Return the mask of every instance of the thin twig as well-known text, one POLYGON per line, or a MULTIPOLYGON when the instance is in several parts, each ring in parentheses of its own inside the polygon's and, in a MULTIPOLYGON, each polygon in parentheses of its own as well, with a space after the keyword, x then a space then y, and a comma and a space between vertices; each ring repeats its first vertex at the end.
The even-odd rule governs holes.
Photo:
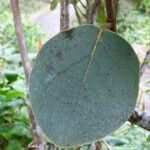
POLYGON ((69 8, 70 0, 61 0, 61 4, 60 2, 61 6, 60 15, 60 31, 64 30, 69 28, 69 8))
POLYGON ((82 147, 77 147, 76 150, 80 150, 81 148, 82 147))
MULTIPOLYGON (((11 0, 11 5, 13 16, 15 28, 16 33, 19 46, 21 58, 22 63, 24 70, 26 80, 27 90, 28 88, 30 72, 30 65, 26 47, 24 34, 23 31, 21 17, 19 8, 19 4, 18 0, 11 0)), ((32 110, 30 104, 30 102, 27 95, 27 103, 26 101, 29 117, 30 122, 31 124, 31 130, 34 138, 35 144, 36 145, 35 148, 40 150, 44 150, 44 146, 38 132, 36 121, 32 110)))
POLYGON ((120 0, 113 0, 114 2, 115 15, 115 17, 117 17, 118 5, 118 1, 120 0))
POLYGON ((91 142, 93 143, 87 145, 87 147, 88 145, 87 150, 95 150, 96 147, 95 142, 91 142))
POLYGON ((96 146, 95 150, 102 150, 102 146, 101 142, 97 141, 95 144, 96 146))
POLYGON ((150 131, 150 115, 147 114, 147 113, 140 111, 137 107, 134 112, 132 114, 129 119, 128 119, 131 124, 134 124, 139 126, 149 131, 150 131))
MULTIPOLYGON (((149 131, 150 131, 150 106, 149 108, 150 104, 150 96, 149 94, 147 102, 145 98, 143 101, 145 106, 146 106, 144 112, 139 109, 137 105, 137 107, 132 114, 129 119, 129 121, 133 124, 135 124, 149 131)), ((144 74, 145 76, 145 73, 147 77, 148 76, 150 71, 150 64, 147 64, 146 61, 150 60, 150 49, 146 54, 145 60, 144 61, 142 65, 141 66, 141 67, 140 71, 141 81, 144 74)), ((143 87, 140 88, 143 90, 141 94, 141 95, 145 95, 147 94, 146 92, 148 83, 147 82, 147 81, 144 82, 139 85, 143 87), (144 84, 144 86, 141 85, 144 84)))
POLYGON ((87 4, 86 15, 86 19, 87 23, 91 24, 91 7, 92 1, 90 0, 86 0, 87 4))
POLYGON ((91 7, 91 12, 90 16, 91 14, 90 19, 90 23, 93 24, 95 22, 97 13, 100 7, 101 1, 102 0, 95 0, 91 7))
POLYGON ((22 63, 24 70, 26 81, 28 85, 30 73, 30 65, 28 56, 27 52, 27 48, 26 47, 24 35, 22 27, 21 18, 20 13, 18 0, 11 0, 11 4, 14 20, 16 33, 18 41, 20 52, 22 63))
POLYGON ((107 148, 107 150, 112 150, 112 149, 108 143, 107 144, 106 140, 102 139, 104 140, 101 140, 102 144, 103 142, 104 144, 107 148))
POLYGON ((83 13, 78 5, 76 5, 76 7, 79 11, 81 14, 82 15, 85 17, 86 17, 86 14, 83 13))
POLYGON ((82 21, 81 23, 81 18, 78 11, 76 7, 76 4, 73 4, 73 5, 76 15, 79 25, 81 25, 82 21))
POLYGON ((90 150, 92 144, 88 144, 87 146, 87 150, 90 150))
POLYGON ((107 28, 115 32, 116 30, 116 14, 115 7, 116 9, 114 2, 114 0, 105 0, 106 5, 107 19, 106 20, 107 24, 107 28))
POLYGON ((51 144, 50 150, 57 150, 57 146, 53 144, 51 144))
POLYGON ((82 6, 85 10, 86 8, 86 7, 81 0, 79 0, 79 2, 82 6))

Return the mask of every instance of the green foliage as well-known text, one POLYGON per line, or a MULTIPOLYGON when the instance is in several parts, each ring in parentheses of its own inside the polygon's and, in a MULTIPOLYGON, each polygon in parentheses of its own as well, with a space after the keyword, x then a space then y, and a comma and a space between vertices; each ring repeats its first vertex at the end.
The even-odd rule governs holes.
POLYGON ((149 14, 147 11, 141 12, 141 10, 137 7, 138 3, 141 7, 142 4, 146 5, 150 5, 148 4, 150 1, 146 3, 146 1, 144 0, 135 0, 134 5, 129 4, 127 3, 129 2, 121 0, 119 4, 119 9, 117 17, 117 28, 118 33, 122 35, 125 39, 131 43, 135 43, 143 45, 149 45, 150 37, 149 33, 150 29, 150 23, 149 14))
POLYGON ((134 2, 136 7, 140 12, 144 12, 145 14, 145 12, 150 13, 150 1, 148 0, 136 0, 132 1, 134 2))
MULTIPOLYGON (((32 137, 28 127, 29 122, 28 121, 27 111, 25 105, 25 100, 24 102, 25 97, 25 93, 23 92, 21 92, 13 88, 12 84, 15 82, 16 82, 17 78, 13 78, 13 82, 12 83, 12 77, 11 80, 7 80, 11 78, 6 78, 5 74, 1 74, 1 80, 3 77, 3 82, 1 82, 0 93, 0 138, 1 148, 3 149, 7 149, 9 150, 17 148, 24 147, 31 142, 32 137)), ((15 77, 17 74, 17 77, 20 75, 15 72, 15 77)))
POLYGON ((112 149, 117 150, 128 150, 126 149, 135 150, 139 150, 137 149, 145 150, 149 150, 150 144, 150 136, 149 132, 143 129, 138 127, 139 126, 134 126, 127 122, 126 124, 125 124, 118 130, 105 138, 108 143, 112 148, 112 149))
POLYGON ((0 3, 0 12, 1 14, 4 10, 8 9, 8 6, 10 2, 10 0, 1 0, 0 3))
MULTIPOLYGON (((29 129, 29 122, 27 110, 25 102, 26 93, 25 86, 24 75, 22 66, 20 58, 19 50, 16 37, 12 15, 8 7, 8 3, 3 1, 0 2, 4 4, 5 8, 0 14, 0 71, 0 150, 19 150, 27 148, 27 145, 32 141, 32 137, 31 133, 29 129)), ((23 25, 27 46, 29 50, 29 54, 30 60, 34 60, 36 56, 36 46, 39 38, 43 38, 43 34, 44 35, 39 26, 32 24, 27 18, 23 20, 23 25)))
MULTIPOLYGON (((17 40, 15 34, 14 25, 12 15, 9 10, 6 9, 6 10, 1 13, 0 14, 0 31, 1 29, 0 38, 0 42, 3 47, 14 48, 15 48, 15 51, 19 51, 18 43, 15 41, 17 40)), ((34 52, 36 51, 36 47, 38 40, 44 36, 44 33, 43 35, 41 29, 37 24, 36 26, 31 23, 28 19, 29 18, 25 18, 24 20, 23 18, 23 27, 26 40, 26 44, 29 51, 30 52, 34 52)))
POLYGON ((139 12, 140 11, 135 10, 135 8, 132 8, 131 11, 133 13, 120 13, 118 16, 118 22, 117 20, 118 26, 118 31, 125 39, 131 43, 136 43, 140 44, 149 45, 150 39, 149 30, 150 32, 150 22, 149 15, 147 14, 144 15, 139 12))
POLYGON ((50 9, 53 10, 56 8, 58 3, 59 3, 59 0, 52 0, 50 3, 50 9))
POLYGON ((96 19, 98 19, 96 21, 101 24, 103 24, 107 21, 106 20, 105 10, 103 8, 99 10, 98 14, 96 19))
POLYGON ((31 73, 30 94, 30 99, 34 113, 39 124, 50 140, 60 147, 71 147, 93 142, 94 141, 104 137, 122 125, 127 120, 134 108, 138 94, 139 78, 139 62, 131 46, 122 38, 116 34, 108 31, 103 33, 101 37, 97 36, 100 30, 92 25, 84 25, 60 33, 46 43, 41 50, 37 58, 31 73), (95 55, 93 51, 94 44, 96 49, 95 55), (88 61, 92 58, 92 62, 88 61))
POLYGON ((17 80, 18 74, 14 71, 12 71, 8 70, 7 72, 7 69, 4 73, 5 77, 9 82, 9 83, 13 82, 17 80))

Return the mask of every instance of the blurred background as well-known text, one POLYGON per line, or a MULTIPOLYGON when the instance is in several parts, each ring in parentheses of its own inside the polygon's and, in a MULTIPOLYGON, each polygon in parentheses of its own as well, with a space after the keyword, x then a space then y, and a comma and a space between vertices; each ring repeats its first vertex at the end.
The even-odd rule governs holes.
MULTIPOLYGON (((29 126, 29 119, 25 100, 27 92, 25 85, 25 79, 22 65, 20 57, 18 44, 15 32, 13 19, 9 0, 0 0, 0 150, 22 150, 27 149, 32 142, 32 135, 29 126)), ((150 89, 148 84, 150 84, 150 55, 148 52, 150 49, 150 0, 119 0, 117 20, 117 32, 129 42, 133 47, 138 56, 142 66, 141 75, 140 92, 137 104, 140 109, 149 113, 150 115, 150 89)), ((60 7, 59 0, 51 0, 51 2, 47 0, 20 0, 20 6, 26 43, 31 64, 33 64, 35 59, 43 44, 48 40, 59 32, 60 28, 60 7)), ((142 128, 135 125, 131 125, 128 121, 121 128, 107 136, 104 140, 101 141, 101 149, 104 150, 150 150, 150 133, 142 128)), ((83 6, 79 3, 74 6, 71 3, 70 10, 70 27, 74 27, 86 23, 86 16, 84 16, 85 11, 83 6)), ((101 1, 101 8, 98 12, 94 24, 100 26, 106 19, 103 1, 101 1)), ((80 148, 83 150, 88 148, 86 145, 80 148)), ((82 1, 84 5, 84 0, 82 1)))

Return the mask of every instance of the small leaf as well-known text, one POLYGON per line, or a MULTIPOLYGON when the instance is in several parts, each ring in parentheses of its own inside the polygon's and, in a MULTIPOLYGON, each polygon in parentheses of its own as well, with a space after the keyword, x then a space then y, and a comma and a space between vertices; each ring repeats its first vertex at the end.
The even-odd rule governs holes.
POLYGON ((24 93, 16 90, 10 90, 5 94, 6 96, 6 100, 10 100, 14 98, 22 98, 26 95, 24 93))
POLYGON ((3 109, 3 111, 7 108, 11 107, 15 109, 15 107, 19 106, 24 104, 22 100, 18 100, 14 99, 11 101, 3 103, 5 104, 0 105, 0 111, 2 111, 3 109))
POLYGON ((15 136, 27 136, 27 137, 31 138, 32 135, 31 134, 29 130, 25 124, 21 123, 15 123, 12 127, 10 131, 9 132, 10 135, 15 136))
POLYGON ((22 148, 20 140, 10 140, 7 147, 7 150, 21 150, 21 146, 22 148))
POLYGON ((57 0, 52 0, 50 3, 50 10, 54 10, 56 8, 59 1, 57 0))
POLYGON ((123 139, 116 137, 112 137, 110 136, 106 138, 109 144, 119 146, 124 145, 128 143, 128 141, 122 138, 123 139))
POLYGON ((147 140, 147 142, 150 142, 150 135, 148 135, 147 140))
POLYGON ((106 21, 106 14, 105 16, 106 12, 105 14, 105 8, 103 3, 100 7, 99 12, 98 10, 97 18, 96 19, 98 23, 104 24, 106 21))
POLYGON ((16 81, 18 77, 18 74, 14 71, 8 70, 6 70, 3 72, 6 78, 9 82, 10 83, 16 81))

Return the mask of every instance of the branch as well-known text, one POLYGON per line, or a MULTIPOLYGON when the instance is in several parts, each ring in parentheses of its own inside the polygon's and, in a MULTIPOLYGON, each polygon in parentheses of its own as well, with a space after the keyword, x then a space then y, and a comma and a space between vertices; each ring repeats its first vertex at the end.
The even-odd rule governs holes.
POLYGON ((91 12, 91 17, 90 15, 91 18, 90 19, 92 24, 95 22, 97 13, 100 7, 101 1, 102 0, 95 0, 93 4, 92 3, 91 12))
POLYGON ((76 7, 82 16, 86 18, 86 13, 85 15, 77 4, 76 7))
POLYGON ((132 124, 135 124, 149 131, 150 131, 150 95, 145 91, 150 87, 146 86, 148 85, 147 79, 144 83, 143 80, 142 82, 143 76, 148 77, 150 72, 150 64, 146 64, 148 63, 146 62, 150 60, 150 49, 146 54, 145 60, 144 61, 142 65, 141 64, 141 69, 140 73, 141 77, 141 82, 140 86, 143 86, 141 87, 144 92, 144 94, 143 98, 144 98, 146 99, 142 99, 144 100, 145 109, 144 112, 140 111, 137 107, 130 117, 129 120, 132 124), (147 100, 146 98, 147 96, 148 98, 147 100), (144 85, 144 86, 142 85, 143 83, 144 85))
POLYGON ((95 144, 96 146, 95 150, 102 150, 102 146, 101 142, 97 141, 95 144))
POLYGON ((81 150, 81 147, 77 147, 76 150, 81 150))
POLYGON ((92 23, 91 20, 91 4, 92 4, 91 0, 86 0, 87 5, 86 12, 86 19, 87 23, 91 24, 92 23))
MULTIPOLYGON (((146 71, 146 68, 150 68, 150 49, 149 49, 146 54, 144 61, 141 66, 141 70, 140 75, 142 76, 145 72, 149 73, 146 71)), ((149 72, 150 72, 150 71, 149 70, 149 72)))
POLYGON ((81 25, 82 21, 81 23, 81 18, 78 11, 76 7, 76 4, 74 2, 73 5, 76 15, 79 25, 81 25))
POLYGON ((50 150, 57 150, 57 146, 53 144, 51 144, 50 150))
POLYGON ((133 124, 137 125, 149 131, 150 131, 150 115, 149 115, 144 112, 143 112, 136 108, 134 112, 132 114, 129 119, 130 123, 133 124))
POLYGON ((90 150, 91 148, 92 143, 87 145, 87 150, 90 150))
POLYGON ((19 46, 20 52, 22 63, 24 70, 26 81, 28 85, 30 73, 30 66, 29 59, 27 54, 27 50, 24 37, 22 26, 20 13, 19 9, 19 5, 18 0, 11 0, 11 4, 14 20, 15 28, 18 42, 19 46))
POLYGON ((85 10, 86 8, 86 7, 81 0, 79 0, 79 2, 82 6, 85 10))
POLYGON ((116 17, 117 17, 118 5, 118 1, 120 0, 113 0, 114 4, 115 16, 116 17))
POLYGON ((61 3, 60 17, 60 29, 61 31, 69 28, 69 8, 70 0, 61 0, 60 5, 61 3))
MULTIPOLYGON (((21 58, 22 63, 24 70, 26 80, 27 90, 28 88, 30 72, 30 65, 26 47, 25 40, 23 32, 21 17, 19 8, 19 4, 18 0, 11 0, 11 5, 13 16, 15 28, 16 33, 19 46, 21 58)), ((30 120, 32 130, 31 130, 37 147, 35 148, 37 149, 44 150, 44 146, 42 145, 42 141, 39 135, 36 122, 33 112, 31 108, 30 103, 27 97, 27 103, 26 101, 29 116, 29 120, 30 120)))
POLYGON ((116 30, 116 12, 115 7, 116 9, 116 3, 115 5, 114 0, 105 0, 106 6, 107 20, 106 18, 107 25, 106 25, 108 29, 109 29, 115 32, 116 30))

